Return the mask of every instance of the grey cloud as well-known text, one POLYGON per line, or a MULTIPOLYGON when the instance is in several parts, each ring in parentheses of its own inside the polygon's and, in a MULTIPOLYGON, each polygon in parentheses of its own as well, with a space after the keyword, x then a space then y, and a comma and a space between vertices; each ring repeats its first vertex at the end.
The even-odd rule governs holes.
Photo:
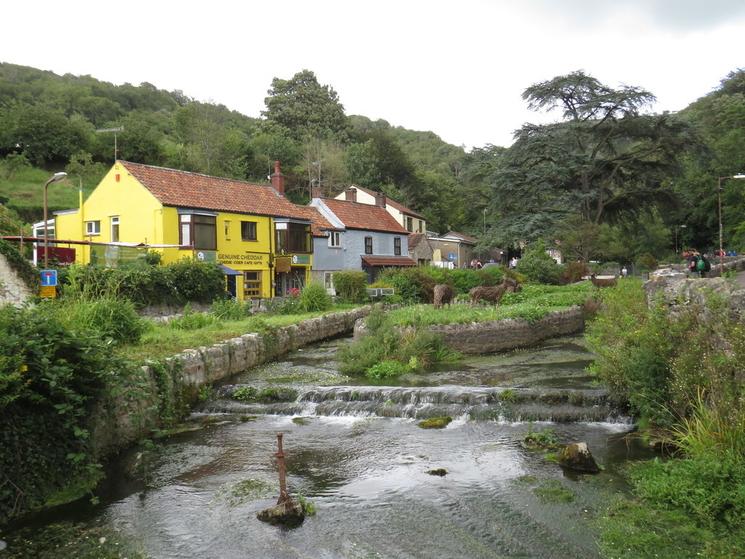
POLYGON ((745 0, 528 0, 525 4, 543 11, 550 11, 573 23, 580 25, 602 22, 612 18, 615 13, 621 12, 627 7, 647 14, 654 23, 663 28, 688 31, 711 28, 721 24, 745 19, 745 0))

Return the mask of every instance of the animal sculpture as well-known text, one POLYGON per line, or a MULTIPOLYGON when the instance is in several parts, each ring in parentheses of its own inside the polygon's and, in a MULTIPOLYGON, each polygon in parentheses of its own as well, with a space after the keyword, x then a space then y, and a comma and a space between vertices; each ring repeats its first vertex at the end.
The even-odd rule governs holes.
POLYGON ((441 308, 445 305, 450 305, 454 297, 454 292, 451 286, 444 284, 436 284, 434 288, 433 302, 434 308, 441 308))
POLYGON ((521 286, 516 280, 509 278, 505 278, 501 284, 497 286, 482 286, 473 288, 469 292, 471 303, 474 304, 482 300, 487 301, 494 304, 498 304, 503 296, 507 292, 517 292, 521 290, 521 286))
POLYGON ((471 302, 473 304, 477 303, 482 300, 490 302, 494 304, 498 304, 507 289, 504 283, 497 286, 481 286, 473 288, 469 291, 471 302))
POLYGON ((598 278, 594 273, 590 277, 592 283, 595 287, 600 288, 609 287, 613 287, 617 285, 617 279, 615 276, 610 278, 598 278))

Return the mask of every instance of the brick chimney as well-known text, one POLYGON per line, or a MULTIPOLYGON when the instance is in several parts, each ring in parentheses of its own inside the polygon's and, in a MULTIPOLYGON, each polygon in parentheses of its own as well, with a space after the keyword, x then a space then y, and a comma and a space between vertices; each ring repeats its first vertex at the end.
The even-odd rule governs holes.
POLYGON ((271 176, 271 181, 272 187, 276 189, 281 195, 285 195, 285 176, 282 174, 280 166, 280 161, 274 161, 274 172, 271 176))
POLYGON ((355 188, 351 187, 345 190, 345 200, 348 201, 353 202, 357 202, 357 191, 355 188))
POLYGON ((320 186, 314 184, 314 185, 311 186, 311 198, 314 199, 321 198, 322 196, 321 190, 320 186))
POLYGON ((386 196, 381 192, 375 192, 375 201, 376 205, 382 208, 386 208, 386 196))

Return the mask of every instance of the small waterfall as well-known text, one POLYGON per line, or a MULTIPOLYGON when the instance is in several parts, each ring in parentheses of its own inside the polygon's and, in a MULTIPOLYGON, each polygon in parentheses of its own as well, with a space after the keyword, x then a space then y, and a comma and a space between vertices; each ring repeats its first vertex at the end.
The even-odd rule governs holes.
POLYGON ((606 391, 594 389, 579 389, 505 388, 462 386, 412 387, 352 386, 312 387, 298 390, 297 396, 293 401, 260 403, 256 402, 243 403, 230 399, 233 393, 240 385, 222 387, 219 398, 205 405, 203 411, 210 413, 246 414, 255 415, 345 416, 366 417, 371 416, 421 419, 438 416, 465 417, 477 421, 502 421, 609 422, 625 423, 629 420, 609 403, 606 391))

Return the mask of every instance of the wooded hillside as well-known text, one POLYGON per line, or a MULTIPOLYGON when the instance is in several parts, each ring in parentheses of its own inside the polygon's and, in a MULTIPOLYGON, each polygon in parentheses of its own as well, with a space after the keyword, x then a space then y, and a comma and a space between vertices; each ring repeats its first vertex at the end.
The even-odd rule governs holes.
MULTIPOLYGON (((288 176, 288 195, 297 202, 307 202, 311 185, 320 184, 325 195, 335 195, 351 183, 382 191, 427 216, 431 231, 459 230, 481 238, 480 248, 515 246, 540 239, 558 244, 568 258, 650 262, 670 254, 677 244, 707 250, 717 246, 717 178, 745 171, 745 71, 737 70, 725 78, 717 88, 677 114, 652 114, 653 93, 634 86, 611 87, 579 71, 527 87, 523 99, 536 111, 555 111, 561 118, 553 125, 526 125, 515 133, 515 143, 507 148, 488 145, 470 150, 448 144, 432 132, 411 130, 347 113, 332 86, 320 84, 312 71, 304 70, 287 79, 275 78, 269 86, 261 118, 251 118, 220 105, 199 102, 180 91, 164 91, 149 83, 116 86, 88 76, 63 75, 5 63, 0 68, 0 199, 28 222, 41 216, 41 184, 46 172, 65 167, 72 180, 90 191, 114 158, 114 133, 96 130, 116 128, 119 158, 217 175, 264 182, 277 158, 288 176)), ((745 181, 728 180, 723 182, 723 211, 727 249, 745 249, 745 181)), ((77 205, 77 193, 69 189, 52 192, 50 202, 54 209, 77 205)), ((5 216, 17 228, 18 217, 5 216)))

